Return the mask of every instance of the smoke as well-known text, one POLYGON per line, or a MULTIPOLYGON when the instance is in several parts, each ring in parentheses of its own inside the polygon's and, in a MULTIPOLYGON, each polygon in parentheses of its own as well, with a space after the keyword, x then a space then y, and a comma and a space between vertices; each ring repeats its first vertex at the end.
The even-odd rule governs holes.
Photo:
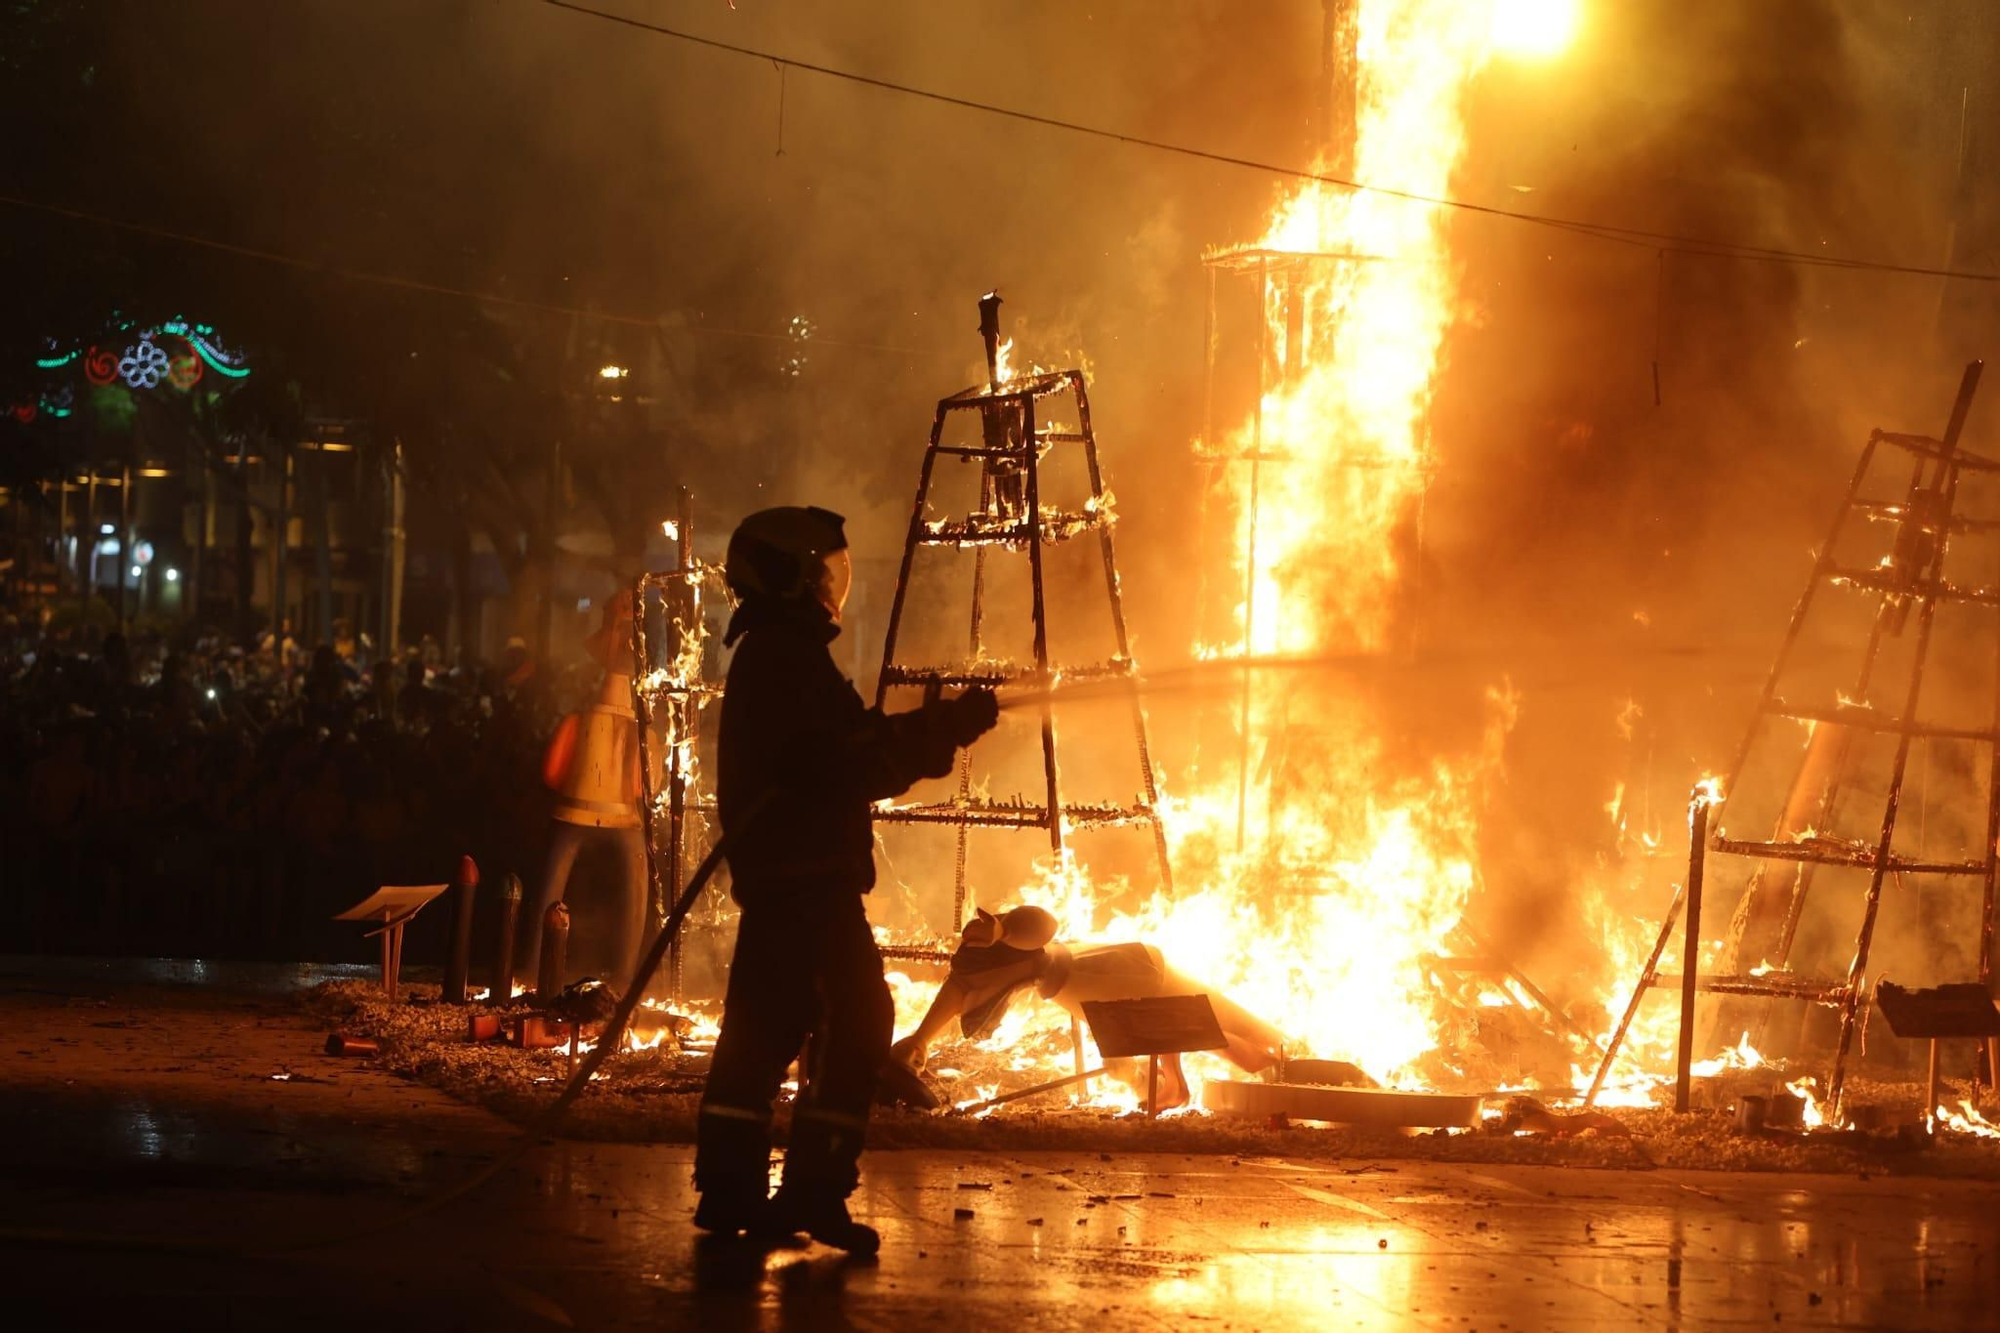
MULTIPOLYGON (((120 78, 179 129, 147 125, 139 181, 163 197, 158 222, 439 282, 657 320, 658 330, 560 318, 521 325, 553 369, 581 343, 637 367, 711 545, 742 511, 810 501, 848 513, 861 579, 846 647, 857 675, 871 670, 935 400, 980 378, 974 299, 995 287, 1024 360, 1089 365, 1134 642, 1142 663, 1179 661, 1195 638, 1196 587, 1221 555, 1197 548, 1203 479, 1190 451, 1203 411, 1204 249, 1259 236, 1282 181, 769 66, 535 5, 362 6, 301 0, 284 6, 122 10, 120 78)), ((1869 428, 1939 430, 1960 365, 1992 328, 1991 294, 1966 284, 1657 252, 1519 223, 1460 215, 1450 225, 1463 302, 1431 417, 1437 472, 1407 545, 1405 625, 1418 652, 1467 664, 1397 691, 1390 744, 1409 768, 1434 749, 1476 744, 1487 687, 1515 681, 1521 710, 1484 832, 1483 925, 1544 974, 1574 974, 1593 946, 1576 907, 1583 890, 1622 884, 1631 916, 1657 915, 1678 854, 1638 858, 1639 831, 1677 849, 1687 785, 1726 764, 1856 451, 1869 428), (1549 671, 1577 641, 1595 646, 1583 668, 1549 671), (1623 783, 1624 841, 1604 806, 1623 783)), ((1666 232, 1817 251, 2000 268, 1991 223, 1991 13, 1968 0, 1917 7, 1868 0, 1692 5, 1663 0, 1596 0, 1573 49, 1542 65, 1491 64, 1470 92, 1471 148, 1457 191, 1479 201, 1666 232)), ((786 55, 1079 122, 1280 162, 1309 163, 1323 7, 1310 1, 827 7, 798 0, 605 5, 786 55)), ((1052 620, 1094 625, 1102 600, 1087 571, 1057 575, 1052 620)), ((959 632, 963 586, 920 590, 911 616, 959 632)), ((1156 706, 1169 778, 1188 764, 1196 727, 1156 706)), ((671 500, 665 470, 635 465, 632 484, 671 500)))
MULTIPOLYGON (((1698 775, 1726 770, 1818 545, 1869 428, 1940 433, 1968 344, 1936 281, 1716 259, 1587 241, 1546 229, 1467 223, 1458 232, 1471 315, 1456 340, 1435 423, 1445 471, 1433 493, 1425 567, 1433 631, 1524 652, 1578 638, 1629 644, 1631 665, 1556 691, 1527 688, 1500 803, 1488 825, 1485 869, 1504 946, 1555 975, 1594 955, 1582 899, 1609 886, 1637 919, 1657 919, 1685 864, 1684 793, 1698 775), (1653 655, 1668 645, 1703 649, 1697 662, 1653 655), (1657 835, 1662 851, 1648 862, 1631 836, 1657 835), (1623 840, 1606 806, 1622 788, 1623 840)), ((1689 7, 1650 3, 1591 7, 1588 32, 1557 80, 1497 74, 1481 92, 1471 189, 1545 213, 1784 248, 1942 264, 1953 257, 1961 88, 1937 40, 1971 10, 1801 3, 1689 7)), ((1796 968, 1841 973, 1851 950, 1857 904, 1829 881, 1817 889, 1828 919, 1803 931, 1796 968)), ((1857 660, 1866 622, 1811 626, 1806 656, 1857 660)), ((1717 860, 1710 933, 1719 933, 1743 873, 1717 860)), ((1851 803, 1880 817, 1880 782, 1856 784, 1851 803)), ((1960 697, 1962 725, 1983 725, 1991 704, 1960 697)), ((1900 711, 1902 692, 1885 677, 1884 711, 1900 711)), ((1745 815, 1738 836, 1770 836, 1745 815)))

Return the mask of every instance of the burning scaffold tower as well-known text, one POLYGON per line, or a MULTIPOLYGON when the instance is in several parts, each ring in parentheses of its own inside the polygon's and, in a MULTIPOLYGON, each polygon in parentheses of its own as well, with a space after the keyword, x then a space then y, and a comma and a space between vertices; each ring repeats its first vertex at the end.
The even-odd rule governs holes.
POLYGON ((976 794, 970 754, 961 756, 956 795, 949 800, 885 806, 875 816, 881 823, 942 825, 956 830, 953 931, 966 917, 968 838, 972 829, 1042 830, 1059 856, 1071 830, 1140 823, 1151 827, 1162 887, 1171 887, 1167 846, 1116 568, 1111 498, 1103 483, 1084 375, 1077 369, 1012 375, 999 336, 999 296, 989 293, 979 303, 988 382, 939 400, 926 448, 886 633, 877 705, 895 688, 917 688, 933 696, 946 687, 1025 685, 1044 687, 1095 678, 1127 681, 1141 783, 1137 801, 1127 804, 1065 801, 1058 762, 1053 697, 1040 704, 1040 743, 1043 789, 1041 800, 996 801, 976 794), (1050 661, 1044 548, 1095 533, 1098 542, 1115 643, 1112 658, 1097 664, 1064 666, 1050 661), (899 661, 897 653, 918 553, 940 549, 971 550, 974 561, 966 659, 949 665, 915 665, 899 661), (989 557, 1001 553, 1027 556, 1033 660, 1025 665, 996 660, 988 652, 985 617, 989 557), (930 505, 938 460, 978 461, 981 469, 976 508, 963 517, 931 518, 930 505), (1088 494, 1077 509, 1054 508, 1044 494, 1044 455, 1056 447, 1080 449, 1088 476, 1088 494), (980 431, 976 443, 951 443, 946 434, 950 422, 975 414, 980 431), (1068 403, 1077 425, 1055 424, 1039 410, 1047 400, 1068 403))
MULTIPOLYGON (((697 749, 704 710, 721 697, 722 688, 704 674, 708 641, 704 602, 709 591, 722 591, 722 570, 695 555, 692 496, 684 486, 678 492, 677 517, 664 526, 678 548, 675 568, 640 575, 633 584, 632 679, 640 746, 641 810, 647 853, 649 901, 656 924, 677 899, 710 831, 717 806, 698 779, 697 749), (657 640, 648 627, 657 610, 662 632, 657 640)), ((679 1001, 683 991, 683 946, 678 936, 669 954, 668 981, 672 996, 679 1001)))
MULTIPOLYGON (((1975 654, 1941 652, 1937 637, 1950 607, 2000 615, 2000 586, 1970 581, 1993 566, 2000 521, 1992 512, 2000 461, 1963 449, 1961 439, 1983 368, 1968 364, 1941 437, 1876 431, 1868 439, 1807 580, 1722 792, 1696 793, 1693 861, 1589 1091, 1596 1097, 1647 989, 1669 985, 1683 991, 1681 1062, 1687 1068, 1695 994, 1718 995, 1717 1031, 1761 1038, 1770 1012, 1751 1012, 1750 1001, 1791 1001, 1832 1008, 1839 1018, 1826 1098, 1838 1109, 1856 1034, 1871 1004, 1870 970, 1885 891, 1914 907, 1925 883, 1979 885, 1974 932, 1978 982, 1991 987, 1995 968, 1996 885, 2000 885, 2000 640, 1976 625, 1961 626, 1993 667, 1971 718, 1963 681, 1937 682, 1939 668, 1962 670, 1975 654), (1860 892, 1845 975, 1820 978, 1792 968, 1814 882, 1844 876, 1860 892), (1702 968, 1701 893, 1705 861, 1716 854, 1751 868, 1714 969, 1702 968), (1810 619, 1824 631, 1841 593, 1862 597, 1865 614, 1852 658, 1830 638, 1802 652, 1802 634, 1810 619), (1940 769, 1967 778, 1941 802, 1912 776, 1912 758, 1925 774, 1935 745, 1960 748, 1940 769), (1662 975, 1659 960, 1681 915, 1687 916, 1681 975, 1662 975), (1723 821, 1732 808, 1770 830, 1767 837, 1734 836, 1723 821), (1928 827, 1931 810, 1947 815, 1955 804, 1965 826, 1928 827), (1985 481, 1985 505, 1967 504, 1968 477, 1985 481), (1852 677, 1828 676, 1853 662, 1852 677)), ((1925 916, 1971 906, 1971 897, 1946 894, 1925 900, 1925 916)))

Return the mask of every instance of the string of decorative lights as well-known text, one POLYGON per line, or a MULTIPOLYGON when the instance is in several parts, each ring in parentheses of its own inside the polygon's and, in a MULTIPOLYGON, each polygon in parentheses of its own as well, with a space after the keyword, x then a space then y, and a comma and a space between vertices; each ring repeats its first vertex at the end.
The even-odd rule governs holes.
POLYGON ((1986 272, 1810 252, 1542 214, 1390 187, 1319 171, 1296 168, 1137 135, 932 90, 737 44, 567 0, 537 0, 550 7, 701 46, 839 80, 1031 124, 1239 168, 1436 207, 1542 226, 1638 247, 1697 256, 1815 267, 1826 267, 1983 282, 2000 282, 2000 272, 1986 272))

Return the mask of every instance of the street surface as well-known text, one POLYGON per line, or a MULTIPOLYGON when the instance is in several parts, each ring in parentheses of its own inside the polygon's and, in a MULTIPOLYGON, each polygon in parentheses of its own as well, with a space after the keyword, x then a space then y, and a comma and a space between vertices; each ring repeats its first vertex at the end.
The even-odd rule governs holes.
POLYGON ((542 1143, 473 1194, 399 1227, 380 1225, 474 1171, 511 1140, 508 1125, 420 1086, 317 1053, 320 1036, 270 986, 153 985, 0 965, 8 1059, 0 1065, 0 1199, 8 1227, 48 1231, 47 1243, 0 1246, 10 1310, 79 1327, 115 1315, 162 1327, 555 1327, 876 1328, 1556 1329, 1773 1327, 1992 1328, 2000 1305, 2000 1187, 1930 1179, 1759 1176, 1387 1162, 1313 1163, 1172 1155, 875 1153, 853 1211, 885 1234, 879 1262, 857 1264, 821 1247, 764 1254, 696 1238, 687 1146, 542 1143), (367 1229, 373 1234, 291 1252, 271 1247, 367 1229))

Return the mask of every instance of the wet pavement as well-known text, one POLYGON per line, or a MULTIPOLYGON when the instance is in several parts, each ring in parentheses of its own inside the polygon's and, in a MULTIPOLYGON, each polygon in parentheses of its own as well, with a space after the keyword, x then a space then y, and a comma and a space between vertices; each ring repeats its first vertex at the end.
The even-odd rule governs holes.
POLYGON ((885 1233, 879 1261, 857 1264, 821 1247, 771 1253, 702 1243, 692 1229, 687 1147, 542 1142, 472 1194, 408 1222, 399 1217, 465 1178, 513 1141, 507 1125, 426 1089, 354 1066, 309 1063, 310 1025, 234 996, 225 1001, 242 1022, 226 1078, 166 1062, 126 1087, 104 1061, 40 1049, 66 1023, 149 1023, 147 1041, 172 1047, 207 1020, 211 991, 135 989, 117 980, 29 982, 0 969, 0 1013, 11 1029, 0 1074, 0 1227, 44 1233, 0 1246, 9 1311, 80 1327, 111 1317, 144 1318, 151 1327, 617 1327, 1470 1329, 1812 1327, 1995 1328, 2000 1296, 2000 1187, 1969 1182, 1366 1162, 1337 1163, 1160 1155, 874 1153, 854 1210, 885 1233), (293 1050, 290 1080, 258 1074, 293 1050))

